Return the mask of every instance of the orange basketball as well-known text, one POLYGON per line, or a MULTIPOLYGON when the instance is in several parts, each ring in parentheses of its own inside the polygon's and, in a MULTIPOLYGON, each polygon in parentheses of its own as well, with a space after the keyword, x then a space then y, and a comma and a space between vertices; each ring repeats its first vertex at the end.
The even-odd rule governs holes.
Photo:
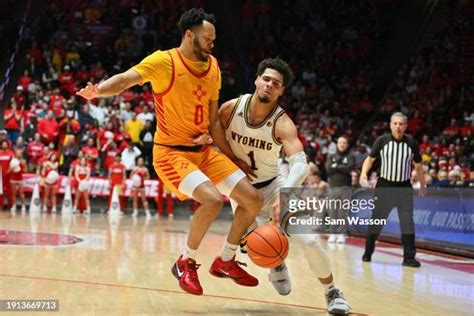
POLYGON ((274 268, 280 265, 284 261, 288 254, 289 246, 287 237, 273 224, 268 224, 266 225, 260 226, 251 232, 247 238, 247 251, 250 258, 256 265, 266 268, 274 268))

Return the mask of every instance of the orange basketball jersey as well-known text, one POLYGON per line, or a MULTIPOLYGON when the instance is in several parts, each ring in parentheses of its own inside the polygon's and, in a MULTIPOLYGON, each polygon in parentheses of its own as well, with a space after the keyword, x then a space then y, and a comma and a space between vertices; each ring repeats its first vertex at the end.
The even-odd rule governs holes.
POLYGON ((195 146, 189 139, 196 137, 203 133, 208 133, 209 121, 209 100, 217 101, 221 84, 220 70, 216 59, 212 56, 205 62, 190 61, 175 48, 167 51, 158 51, 145 58, 142 62, 132 68, 141 75, 143 82, 151 82, 154 93, 155 110, 157 121, 157 129, 154 139, 155 143, 166 145, 176 145, 195 146))

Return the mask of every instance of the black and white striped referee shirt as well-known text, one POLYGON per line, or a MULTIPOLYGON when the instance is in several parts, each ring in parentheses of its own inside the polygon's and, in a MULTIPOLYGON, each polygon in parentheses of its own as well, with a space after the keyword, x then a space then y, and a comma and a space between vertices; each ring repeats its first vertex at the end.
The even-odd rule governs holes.
POLYGON ((375 140, 369 157, 376 158, 381 157, 381 164, 380 177, 393 182, 404 182, 410 180, 412 168, 412 162, 421 163, 421 159, 418 142, 411 137, 412 136, 405 135, 398 141, 390 134, 384 134, 375 140))

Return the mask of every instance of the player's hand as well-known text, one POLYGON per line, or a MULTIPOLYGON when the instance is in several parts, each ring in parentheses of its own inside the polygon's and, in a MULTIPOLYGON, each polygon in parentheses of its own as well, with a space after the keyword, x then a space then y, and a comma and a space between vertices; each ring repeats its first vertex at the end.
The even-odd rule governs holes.
POLYGON ((76 94, 83 97, 83 98, 88 99, 88 100, 93 99, 99 96, 98 84, 94 84, 90 82, 88 82, 86 87, 79 90, 76 94))
POLYGON ((427 192, 426 186, 421 185, 418 192, 419 197, 425 197, 427 192))
POLYGON ((244 160, 237 158, 236 157, 233 161, 247 176, 249 179, 250 180, 258 178, 254 171, 244 160))
POLYGON ((368 187, 368 179, 366 174, 361 174, 359 179, 359 183, 361 187, 368 187))
POLYGON ((203 133, 197 137, 193 138, 188 138, 188 140, 197 145, 202 145, 211 144, 213 143, 213 139, 212 138, 209 134, 205 133, 203 133))

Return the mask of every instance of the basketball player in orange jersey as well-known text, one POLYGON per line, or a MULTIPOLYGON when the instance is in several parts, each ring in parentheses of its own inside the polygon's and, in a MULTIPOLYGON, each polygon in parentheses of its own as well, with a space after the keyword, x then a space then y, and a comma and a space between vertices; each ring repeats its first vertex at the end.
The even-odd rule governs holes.
MULTIPOLYGON (((297 130, 294 123, 278 104, 278 99, 288 87, 291 82, 293 75, 287 63, 278 58, 264 60, 259 64, 255 81, 256 89, 253 94, 246 94, 224 103, 219 110, 219 117, 226 130, 226 136, 235 155, 240 158, 248 160, 258 178, 253 180, 253 184, 262 194, 264 198, 263 208, 258 213, 253 227, 268 223, 271 217, 278 223, 280 207, 279 196, 280 188, 300 187, 307 175, 309 170, 302 144, 297 135, 297 130), (282 150, 285 154, 289 163, 290 169, 287 178, 282 177, 278 164, 278 159, 282 150)), ((328 256, 319 243, 314 234, 295 234, 294 236, 303 246, 308 263, 324 288, 329 314, 347 314, 351 309, 340 290, 335 287, 328 256)), ((274 269, 270 269, 269 280, 280 295, 288 295, 291 291, 291 283, 287 265, 284 263, 274 269)), ((240 205, 231 199, 231 204, 234 211, 239 209, 240 205)), ((206 135, 201 135, 201 141, 211 142, 206 135)))
POLYGON ((185 12, 180 18, 178 25, 182 37, 180 47, 164 51, 157 51, 126 72, 118 74, 97 85, 90 83, 77 94, 87 99, 116 95, 134 85, 150 82, 154 93, 155 111, 157 118, 157 132, 155 133, 153 155, 154 167, 159 177, 165 184, 182 201, 188 196, 198 201, 201 205, 194 214, 183 253, 173 266, 172 273, 179 281, 180 287, 186 292, 201 296, 203 292, 197 273, 196 252, 209 227, 219 213, 223 205, 221 193, 229 196, 242 206, 234 215, 231 228, 221 254, 215 258, 209 271, 214 276, 230 278, 239 285, 248 286, 258 286, 258 280, 246 272, 235 259, 235 253, 241 238, 253 221, 257 212, 262 207, 262 196, 250 183, 245 174, 254 176, 253 172, 247 164, 233 154, 226 140, 218 115, 218 100, 221 83, 221 75, 216 58, 211 55, 216 37, 214 15, 205 13, 202 9, 192 9, 185 12), (197 144, 200 140, 195 138, 203 133, 210 133, 221 152, 217 151, 213 146, 197 144))

